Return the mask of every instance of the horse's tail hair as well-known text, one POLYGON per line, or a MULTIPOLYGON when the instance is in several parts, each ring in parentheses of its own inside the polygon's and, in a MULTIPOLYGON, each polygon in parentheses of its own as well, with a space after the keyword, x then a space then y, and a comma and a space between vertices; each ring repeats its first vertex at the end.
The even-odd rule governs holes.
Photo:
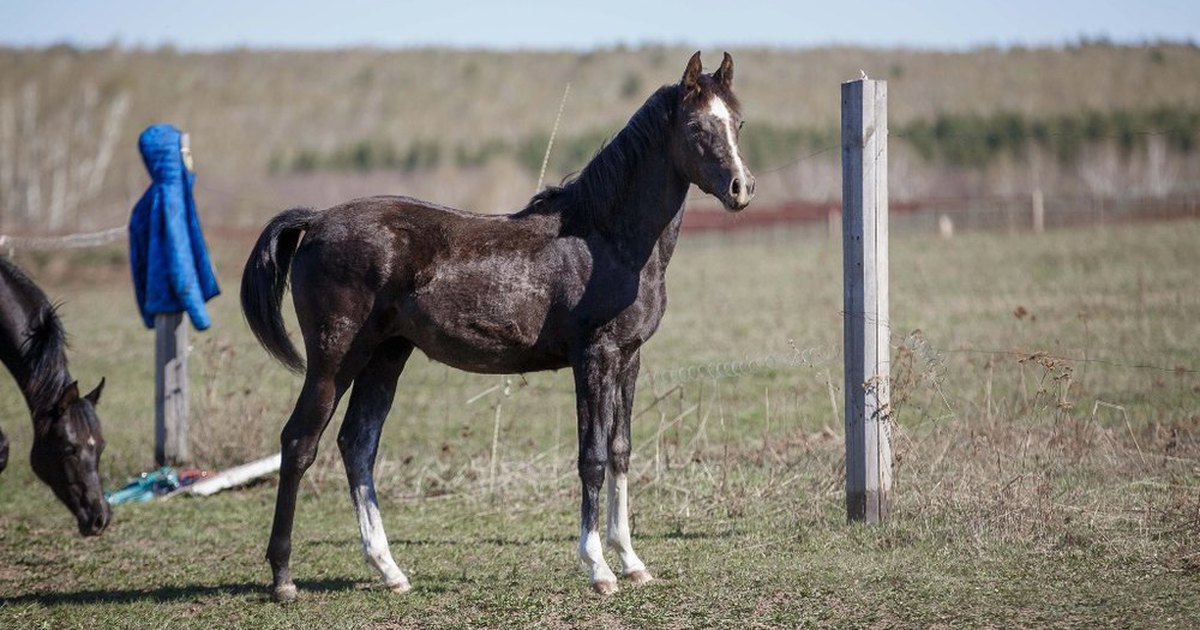
POLYGON ((243 313, 250 328, 266 351, 292 371, 299 372, 304 370, 305 363, 288 335, 281 312, 281 302, 286 288, 291 259, 299 243, 302 232, 308 229, 320 211, 304 208, 294 208, 280 213, 268 222, 249 256, 242 276, 241 299, 243 313))
POLYGON ((9 442, 1 429, 0 432, 0 473, 7 467, 9 448, 9 442))

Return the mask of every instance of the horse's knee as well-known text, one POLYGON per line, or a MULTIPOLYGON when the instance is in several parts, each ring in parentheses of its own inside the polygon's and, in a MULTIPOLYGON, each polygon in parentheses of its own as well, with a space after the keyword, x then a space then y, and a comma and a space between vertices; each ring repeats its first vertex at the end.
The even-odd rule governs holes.
POLYGON ((590 487, 598 487, 603 485, 606 470, 608 463, 604 457, 591 457, 589 458, 581 459, 578 465, 579 476, 583 484, 590 487))
POLYGON ((622 474, 626 473, 629 467, 631 452, 631 447, 628 438, 624 432, 618 431, 611 440, 609 446, 609 453, 610 464, 614 472, 622 474))
POLYGON ((630 457, 630 451, 626 449, 622 451, 615 451, 611 454, 610 465, 613 472, 617 474, 625 474, 629 471, 630 457))

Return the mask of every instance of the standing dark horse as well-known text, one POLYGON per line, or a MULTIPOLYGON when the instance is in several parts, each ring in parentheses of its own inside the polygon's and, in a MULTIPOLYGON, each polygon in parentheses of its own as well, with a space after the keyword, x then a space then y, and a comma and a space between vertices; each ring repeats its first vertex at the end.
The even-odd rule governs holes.
POLYGON ((754 194, 754 182, 736 146, 741 113, 732 89, 733 63, 728 53, 716 73, 703 75, 698 52, 690 60, 680 83, 659 88, 573 181, 537 194, 526 208, 512 215, 483 216, 400 196, 358 199, 323 211, 295 208, 269 221, 248 259, 240 295, 248 324, 269 353, 306 377, 294 410, 282 432, 282 471, 267 557, 274 572, 274 598, 289 601, 297 593, 288 568, 298 482, 315 457, 319 439, 342 395, 355 384, 338 442, 357 514, 365 557, 396 593, 410 589, 408 580, 392 558, 377 505, 372 472, 382 426, 392 402, 398 378, 414 348, 420 348, 430 359, 471 372, 495 374, 572 368, 577 398, 579 469, 583 489, 579 555, 596 591, 609 594, 617 589, 616 577, 605 561, 598 529, 600 490, 608 473, 607 543, 619 554, 622 574, 636 584, 653 579, 631 547, 626 479, 630 454, 630 417, 642 346, 656 330, 666 308, 665 271, 676 244, 687 190, 692 183, 721 200, 730 212, 745 208, 754 194), (295 306, 306 349, 307 367, 290 341, 279 310, 290 269, 295 306))
MULTIPOLYGON (((104 385, 103 379, 93 391, 82 397, 67 368, 65 333, 52 305, 42 291, 15 264, 0 258, 0 359, 14 377, 32 414, 34 429, 31 464, 36 475, 49 486, 75 517, 81 534, 88 536, 100 534, 109 523, 110 509, 104 497, 98 470, 104 443, 95 409, 104 385)), ((7 463, 8 441, 0 431, 0 472, 7 463)))

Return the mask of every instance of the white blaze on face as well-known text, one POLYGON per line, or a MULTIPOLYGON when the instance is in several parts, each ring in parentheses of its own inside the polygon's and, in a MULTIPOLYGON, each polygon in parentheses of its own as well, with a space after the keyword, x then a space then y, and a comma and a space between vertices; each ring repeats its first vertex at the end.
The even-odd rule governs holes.
POLYGON ((725 136, 733 162, 734 177, 742 182, 746 181, 745 168, 738 150, 734 133, 732 114, 722 98, 714 95, 709 102, 709 114, 717 118, 721 123, 725 132, 725 136))

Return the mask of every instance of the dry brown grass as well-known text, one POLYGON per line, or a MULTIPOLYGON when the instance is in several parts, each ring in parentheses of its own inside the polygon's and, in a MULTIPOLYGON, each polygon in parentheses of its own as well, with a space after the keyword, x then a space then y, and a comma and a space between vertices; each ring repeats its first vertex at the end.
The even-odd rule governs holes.
MULTIPOLYGON (((328 175, 313 182, 267 176, 271 158, 304 149, 328 152, 364 140, 385 140, 403 149, 416 140, 439 140, 448 154, 458 145, 473 147, 498 139, 515 140, 550 130, 565 83, 573 83, 560 130, 561 137, 617 130, 655 86, 676 80, 690 51, 671 47, 596 51, 587 54, 426 50, 388 51, 365 49, 319 52, 231 51, 201 54, 117 49, 80 51, 60 47, 46 50, 0 50, 0 209, 0 226, 34 232, 99 228, 118 223, 144 189, 146 178, 133 139, 147 125, 165 120, 191 132, 205 214, 223 223, 257 225, 271 212, 290 205, 326 204, 364 194, 403 193, 485 211, 520 208, 534 190, 536 176, 506 159, 479 169, 442 168, 413 175, 390 172, 365 177, 328 175), (116 149, 95 190, 89 165, 114 136, 116 149)), ((738 86, 749 121, 784 127, 835 129, 838 117, 837 84, 864 69, 873 77, 889 79, 892 126, 941 113, 991 113, 1003 110, 1041 116, 1085 110, 1144 109, 1163 104, 1194 106, 1200 101, 1200 51, 1187 45, 1132 47, 1094 45, 1065 49, 979 50, 959 53, 841 48, 804 50, 736 49, 738 86)), ((998 164, 985 173, 958 173, 927 166, 901 150, 892 156, 897 196, 980 194, 975 180, 986 179, 992 192, 1025 194, 1036 171, 1049 189, 1056 179, 1085 177, 1126 190, 1124 170, 1157 173, 1180 185, 1195 173, 1195 165, 1179 161, 1146 167, 1152 155, 1114 164, 1104 149, 1078 170, 1053 164, 998 164)), ((762 200, 836 197, 837 152, 761 179, 762 200)), ((551 183, 582 164, 573 164, 547 175, 551 183)))

